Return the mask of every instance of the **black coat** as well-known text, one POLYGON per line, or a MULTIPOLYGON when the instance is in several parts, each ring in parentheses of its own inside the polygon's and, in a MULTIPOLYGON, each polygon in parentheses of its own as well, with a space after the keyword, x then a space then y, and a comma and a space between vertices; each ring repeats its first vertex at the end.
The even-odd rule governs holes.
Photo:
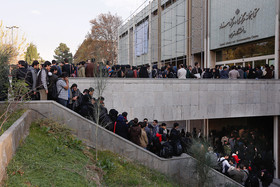
POLYGON ((121 115, 119 115, 117 119, 116 128, 116 129, 115 133, 122 137, 126 139, 128 139, 128 126, 126 125, 124 117, 121 115))

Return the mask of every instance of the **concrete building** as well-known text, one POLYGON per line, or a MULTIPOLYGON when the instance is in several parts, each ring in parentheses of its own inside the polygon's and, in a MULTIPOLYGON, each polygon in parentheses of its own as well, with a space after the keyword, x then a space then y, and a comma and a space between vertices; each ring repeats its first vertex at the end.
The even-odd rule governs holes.
MULTIPOLYGON (((144 8, 119 28, 119 33, 118 60, 119 64, 128 64, 136 66, 147 64, 157 64, 172 63, 177 66, 182 63, 193 65, 196 61, 200 62, 201 67, 206 67, 211 68, 217 65, 237 65, 246 66, 250 64, 252 67, 263 66, 266 64, 273 65, 278 69, 278 63, 279 49, 279 2, 275 0, 266 1, 262 0, 235 0, 231 1, 217 0, 153 0, 144 8)), ((276 73, 278 78, 278 70, 276 73)))
MULTIPOLYGON (((275 66, 275 79, 279 79, 279 15, 280 5, 279 0, 163 0, 154 0, 125 24, 119 28, 119 54, 118 58, 119 64, 128 64, 136 66, 147 64, 156 64, 160 66, 168 63, 193 65, 197 60, 203 68, 212 68, 216 65, 229 65, 258 67, 266 64, 275 66)), ((278 80, 272 80, 268 82, 252 80, 252 82, 228 81, 216 80, 212 82, 191 81, 177 87, 175 82, 155 80, 155 85, 151 86, 147 83, 143 88, 147 88, 149 93, 145 96, 142 91, 139 98, 148 102, 137 105, 134 103, 126 109, 131 113, 135 115, 140 113, 153 119, 158 119, 164 121, 180 121, 189 133, 193 128, 200 129, 207 137, 212 130, 220 131, 224 128, 251 127, 261 128, 265 126, 270 138, 276 169, 273 176, 279 178, 279 127, 278 123, 280 114, 278 101, 279 93, 274 91, 270 93, 265 92, 272 84, 278 84, 278 80), (159 108, 160 101, 166 102, 159 108), (166 106, 173 105, 172 109, 166 106), (145 105, 143 110, 141 105, 145 105)), ((133 95, 129 91, 125 97, 129 102, 133 95)), ((132 90, 137 91, 133 86, 132 90)))

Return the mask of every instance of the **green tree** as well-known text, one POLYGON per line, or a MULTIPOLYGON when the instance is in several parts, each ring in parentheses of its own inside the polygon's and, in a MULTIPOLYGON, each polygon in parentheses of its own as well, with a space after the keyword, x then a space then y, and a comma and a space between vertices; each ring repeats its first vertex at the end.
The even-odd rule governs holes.
POLYGON ((38 54, 36 45, 32 44, 34 43, 29 43, 31 44, 29 45, 25 54, 25 61, 29 64, 33 64, 31 63, 35 60, 37 60, 41 57, 39 57, 39 52, 38 54))
POLYGON ((66 44, 62 43, 61 42, 57 48, 56 48, 54 52, 55 52, 54 59, 55 57, 56 61, 60 62, 64 60, 66 58, 68 59, 70 63, 72 63, 73 57, 72 53, 71 53, 69 48, 68 48, 66 44))

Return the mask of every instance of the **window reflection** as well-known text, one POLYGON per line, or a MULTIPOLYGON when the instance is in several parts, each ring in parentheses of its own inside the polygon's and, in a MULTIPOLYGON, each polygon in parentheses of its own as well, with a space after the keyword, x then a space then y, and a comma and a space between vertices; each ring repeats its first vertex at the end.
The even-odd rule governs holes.
POLYGON ((275 46, 274 37, 272 38, 266 39, 240 45, 231 47, 216 51, 216 58, 217 62, 232 60, 245 58, 261 56, 274 54, 274 50, 275 46))

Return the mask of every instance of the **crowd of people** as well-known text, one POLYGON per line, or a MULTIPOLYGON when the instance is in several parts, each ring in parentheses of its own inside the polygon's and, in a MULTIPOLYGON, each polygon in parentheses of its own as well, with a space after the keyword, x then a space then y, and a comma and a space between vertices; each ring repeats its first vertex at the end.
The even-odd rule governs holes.
MULTIPOLYGON (((248 127, 245 128, 241 127, 237 128, 237 127, 225 129, 227 128, 223 128, 223 130, 219 132, 214 131, 214 130, 210 132, 208 140, 209 145, 208 151, 206 155, 211 161, 211 166, 215 169, 219 171, 228 176, 237 182, 245 186, 253 186, 259 187, 261 182, 263 187, 268 187, 273 181, 273 175, 275 167, 274 162, 272 148, 273 142, 272 144, 271 134, 263 127, 260 128, 256 127, 252 128, 248 127)), ((187 137, 197 138, 204 141, 202 136, 198 133, 196 133, 195 127, 192 133, 188 133, 187 137)))
MULTIPOLYGON (((78 84, 72 84, 70 88, 68 77, 73 76, 75 67, 65 59, 63 67, 59 65, 54 61, 51 62, 47 61, 40 67, 39 61, 34 61, 30 67, 25 61, 18 61, 18 68, 14 73, 13 81, 24 80, 27 84, 30 90, 29 95, 32 100, 54 100, 66 107, 78 113, 84 117, 97 123, 116 134, 148 150, 161 157, 170 158, 173 156, 179 156, 183 153, 187 153, 191 154, 190 148, 194 139, 205 141, 201 131, 197 132, 195 128, 192 133, 183 131, 179 132, 179 123, 174 123, 172 129, 167 129, 167 125, 164 123, 159 124, 158 120, 153 120, 152 125, 146 118, 141 121, 136 118, 128 121, 128 113, 124 112, 120 113, 114 109, 110 109, 109 113, 104 103, 105 97, 94 98, 94 88, 90 87, 82 92, 78 89, 78 84)), ((249 184, 259 185, 259 178, 264 186, 268 186, 272 182, 274 169, 273 156, 271 147, 272 143, 267 141, 266 137, 260 129, 244 129, 225 131, 221 133, 212 132, 209 136, 209 148, 206 156, 212 159, 214 168, 220 171, 245 186, 249 184)), ((185 67, 181 65, 179 70, 176 73, 179 78, 183 76, 184 78, 188 75, 194 75, 200 72, 198 66, 194 71, 190 69, 190 73, 181 70, 185 67)), ((237 79, 240 75, 241 71, 233 69, 228 72, 229 77, 235 76, 237 79)), ((223 70, 211 71, 211 72, 221 78, 225 75, 223 70)), ((88 73, 81 69, 84 65, 82 62, 78 67, 78 74, 84 75, 88 73)), ((207 69, 200 74, 204 78, 209 73, 207 69)), ((266 70, 265 76, 269 74, 272 75, 273 71, 266 70)), ((109 76, 113 76, 114 73, 108 69, 109 76)), ((141 68, 137 76, 142 74, 141 68)), ((120 74, 131 74, 126 72, 120 74)), ((149 77, 149 73, 144 73, 149 77)), ((93 67, 97 67, 92 63, 93 67)), ((107 68, 110 66, 103 66, 107 68)))
POLYGON ((237 66, 233 66, 229 67, 227 64, 226 66, 216 65, 213 69, 207 68, 200 68, 198 62, 195 62, 194 67, 190 66, 185 66, 182 64, 179 65, 179 69, 171 64, 167 64, 167 65, 160 68, 159 69, 157 65, 153 65, 151 70, 150 65, 142 65, 138 67, 134 66, 126 65, 115 65, 111 67, 109 63, 106 64, 106 66, 98 64, 93 61, 89 61, 87 62, 83 61, 79 63, 78 62, 77 71, 73 72, 73 76, 82 77, 93 77, 97 75, 94 72, 106 71, 108 73, 105 75, 114 78, 172 78, 185 79, 189 78, 200 79, 270 79, 274 78, 274 65, 268 66, 270 65, 258 66, 254 68, 249 64, 249 65, 245 67, 237 66))

